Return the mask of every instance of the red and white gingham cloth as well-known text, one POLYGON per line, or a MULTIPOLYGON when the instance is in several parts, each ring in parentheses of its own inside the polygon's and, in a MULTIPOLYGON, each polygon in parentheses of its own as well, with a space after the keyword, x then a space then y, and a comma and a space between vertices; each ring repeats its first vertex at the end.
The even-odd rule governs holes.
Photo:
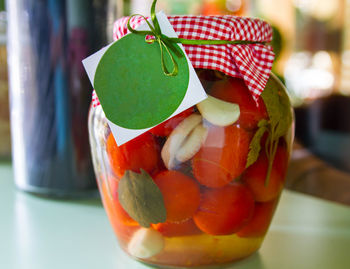
MULTIPOLYGON (((220 71, 230 76, 243 78, 254 99, 257 100, 265 87, 270 74, 274 58, 274 54, 270 45, 258 44, 241 44, 237 45, 229 44, 224 45, 184 45, 184 48, 194 68, 199 68, 210 69, 220 71)), ((264 21, 258 19, 232 16, 167 16, 179 38, 205 40, 244 40, 270 43, 272 39, 272 28, 264 21)), ((115 40, 117 40, 128 34, 127 24, 129 17, 125 17, 116 21, 114 25, 113 36, 115 40)), ((141 16, 133 16, 130 21, 130 25, 134 29, 145 21, 141 16)), ((99 105, 98 99, 94 91, 93 96, 93 106, 99 105)))

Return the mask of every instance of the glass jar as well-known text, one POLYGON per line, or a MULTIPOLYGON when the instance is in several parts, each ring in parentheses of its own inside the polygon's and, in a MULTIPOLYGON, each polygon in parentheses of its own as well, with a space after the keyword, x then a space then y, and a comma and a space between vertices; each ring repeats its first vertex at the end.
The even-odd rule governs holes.
POLYGON ((240 111, 238 120, 224 127, 215 125, 207 120, 204 111, 195 106, 157 126, 137 138, 118 147, 109 128, 101 106, 91 108, 89 118, 90 141, 95 171, 104 206, 115 233, 123 250, 136 260, 163 267, 181 267, 224 264, 247 257, 259 249, 270 224, 284 184, 293 136, 292 111, 285 89, 275 76, 271 75, 266 87, 283 97, 280 103, 272 103, 267 98, 260 97, 256 105, 242 79, 227 76, 217 71, 197 69, 197 73, 208 95, 226 102, 238 104, 240 111), (148 228, 141 227, 138 222, 131 218, 120 203, 119 198, 123 193, 118 192, 118 184, 125 172, 130 170, 137 173, 148 173, 162 193, 167 214, 166 222, 153 224, 148 228), (282 106, 289 114, 290 120, 277 140, 273 141, 270 130, 262 128, 263 123, 272 124, 275 119, 272 111, 277 106, 282 106), (272 145, 275 153, 272 159, 267 156, 272 145), (168 146, 172 143, 182 145, 175 149, 168 146), (184 138, 182 144, 175 140, 179 136, 184 138), (254 144, 261 145, 260 152, 254 144), (256 153, 256 160, 252 158, 256 153))

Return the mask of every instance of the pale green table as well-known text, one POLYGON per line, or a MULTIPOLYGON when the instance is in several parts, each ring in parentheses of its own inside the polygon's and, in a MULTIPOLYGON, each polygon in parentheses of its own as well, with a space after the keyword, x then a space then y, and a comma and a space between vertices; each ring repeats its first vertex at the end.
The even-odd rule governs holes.
MULTIPOLYGON (((0 269, 7 269, 139 269, 147 267, 130 259, 120 251, 113 233, 101 204, 98 200, 88 201, 67 201, 44 199, 15 190, 13 183, 13 176, 10 165, 2 164, 0 168, 0 269)), ((350 269, 350 208, 285 190, 269 233, 260 251, 247 259, 227 268, 236 269, 350 269)))

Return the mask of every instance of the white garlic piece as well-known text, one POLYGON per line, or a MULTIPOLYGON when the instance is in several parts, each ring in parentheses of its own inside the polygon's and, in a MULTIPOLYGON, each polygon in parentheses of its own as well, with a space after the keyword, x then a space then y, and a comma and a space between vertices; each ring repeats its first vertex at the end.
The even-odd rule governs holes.
POLYGON ((225 127, 223 126, 228 126, 232 124, 238 120, 240 113, 239 105, 221 100, 213 97, 208 95, 208 98, 201 102, 196 105, 201 114, 203 118, 214 125, 225 127))
POLYGON ((165 165, 169 170, 173 169, 176 165, 176 155, 178 151, 189 135, 202 121, 202 117, 197 114, 193 114, 183 120, 172 132, 168 138, 162 149, 161 155, 165 165))
POLYGON ((159 253, 163 250, 164 246, 164 239, 162 235, 157 231, 151 228, 141 228, 135 232, 132 237, 128 245, 128 250, 129 254, 138 258, 149 258, 159 253))

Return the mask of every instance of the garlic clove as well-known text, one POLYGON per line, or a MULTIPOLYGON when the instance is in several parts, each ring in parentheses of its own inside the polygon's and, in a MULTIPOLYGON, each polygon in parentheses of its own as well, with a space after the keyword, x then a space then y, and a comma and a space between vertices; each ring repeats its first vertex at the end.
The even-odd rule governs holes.
POLYGON ((195 127, 195 128, 189 135, 176 153, 176 159, 180 162, 185 162, 192 158, 199 150, 202 145, 206 139, 208 132, 207 128, 205 127, 201 124, 200 124, 195 127))
POLYGON ((183 120, 173 131, 168 138, 162 149, 161 154, 164 163, 166 167, 170 170, 174 168, 176 164, 176 154, 179 149, 187 137, 195 127, 201 123, 202 118, 199 114, 193 114, 183 120))
POLYGON ((135 232, 132 237, 128 245, 128 250, 129 254, 138 258, 149 258, 159 253, 163 250, 164 246, 164 239, 162 235, 157 231, 151 228, 141 228, 135 232))
POLYGON ((204 119, 211 123, 215 125, 224 127, 232 124, 238 120, 240 113, 239 105, 221 100, 208 95, 208 98, 201 102, 197 104, 197 107, 204 119))

